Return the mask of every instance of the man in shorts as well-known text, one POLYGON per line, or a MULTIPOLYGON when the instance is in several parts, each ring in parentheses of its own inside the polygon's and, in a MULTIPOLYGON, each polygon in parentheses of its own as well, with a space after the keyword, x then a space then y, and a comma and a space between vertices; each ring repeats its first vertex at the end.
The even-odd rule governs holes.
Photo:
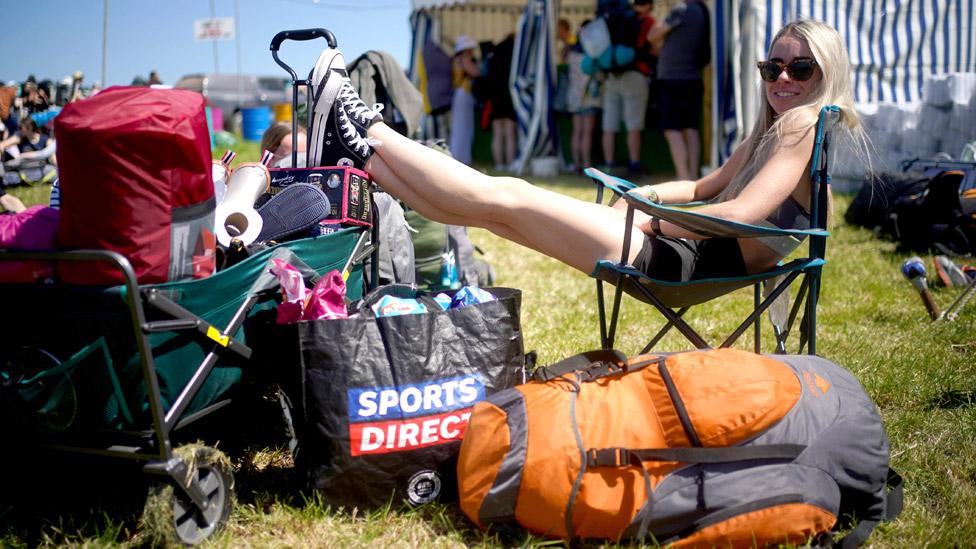
POLYGON ((647 38, 651 43, 664 39, 657 67, 659 87, 659 106, 661 126, 668 144, 678 180, 696 180, 699 176, 701 147, 699 133, 704 88, 701 71, 710 62, 710 26, 708 10, 701 0, 685 0, 652 28, 647 38))

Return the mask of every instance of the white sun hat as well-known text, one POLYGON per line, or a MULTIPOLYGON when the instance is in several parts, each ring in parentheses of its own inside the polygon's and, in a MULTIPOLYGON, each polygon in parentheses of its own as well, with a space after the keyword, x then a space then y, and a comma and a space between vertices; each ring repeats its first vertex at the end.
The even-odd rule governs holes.
POLYGON ((478 47, 478 45, 472 38, 465 34, 461 34, 455 41, 455 45, 454 52, 455 55, 469 49, 474 49, 478 47))

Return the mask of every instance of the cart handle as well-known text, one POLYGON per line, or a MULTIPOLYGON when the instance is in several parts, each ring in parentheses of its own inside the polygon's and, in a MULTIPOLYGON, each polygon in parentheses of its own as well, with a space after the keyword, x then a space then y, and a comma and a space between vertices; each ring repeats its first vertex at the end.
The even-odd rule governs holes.
POLYGON ((273 57, 276 63, 290 73, 294 81, 298 80, 297 75, 292 68, 280 60, 277 53, 282 43, 287 40, 302 41, 312 40, 318 38, 325 38, 330 48, 337 48, 337 43, 335 37, 332 32, 322 28, 307 29, 287 30, 278 32, 273 38, 270 45, 270 49, 273 57))

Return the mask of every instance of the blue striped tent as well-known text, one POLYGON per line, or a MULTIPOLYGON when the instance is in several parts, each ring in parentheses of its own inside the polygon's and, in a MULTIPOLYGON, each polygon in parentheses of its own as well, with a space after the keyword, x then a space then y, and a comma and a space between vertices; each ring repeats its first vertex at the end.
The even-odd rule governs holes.
POLYGON ((529 0, 518 22, 511 71, 511 92, 517 119, 517 129, 519 148, 517 173, 521 175, 532 158, 555 155, 557 134, 554 116, 550 108, 550 101, 554 92, 555 78, 554 48, 555 38, 555 11, 552 0, 529 0))
POLYGON ((854 69, 855 98, 858 103, 885 102, 906 103, 920 101, 925 76, 953 72, 976 72, 976 38, 973 26, 976 9, 973 0, 776 0, 754 1, 715 0, 712 4, 714 25, 713 40, 714 77, 713 96, 713 157, 723 161, 730 156, 734 144, 748 132, 758 107, 758 80, 754 66, 756 61, 763 59, 777 30, 788 21, 800 18, 818 19, 832 25, 844 37, 854 69))

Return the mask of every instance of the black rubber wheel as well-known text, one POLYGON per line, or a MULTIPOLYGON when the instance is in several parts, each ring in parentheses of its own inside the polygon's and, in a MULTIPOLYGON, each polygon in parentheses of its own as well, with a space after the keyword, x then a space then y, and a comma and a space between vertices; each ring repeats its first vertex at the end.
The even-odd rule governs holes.
POLYGON ((213 448, 199 444, 178 447, 173 454, 186 462, 188 469, 202 487, 210 504, 209 510, 203 514, 181 488, 177 488, 172 481, 158 481, 150 489, 142 519, 143 531, 153 545, 168 546, 176 544, 185 545, 196 545, 220 531, 230 516, 234 500, 234 481, 231 463, 223 453, 213 448))

